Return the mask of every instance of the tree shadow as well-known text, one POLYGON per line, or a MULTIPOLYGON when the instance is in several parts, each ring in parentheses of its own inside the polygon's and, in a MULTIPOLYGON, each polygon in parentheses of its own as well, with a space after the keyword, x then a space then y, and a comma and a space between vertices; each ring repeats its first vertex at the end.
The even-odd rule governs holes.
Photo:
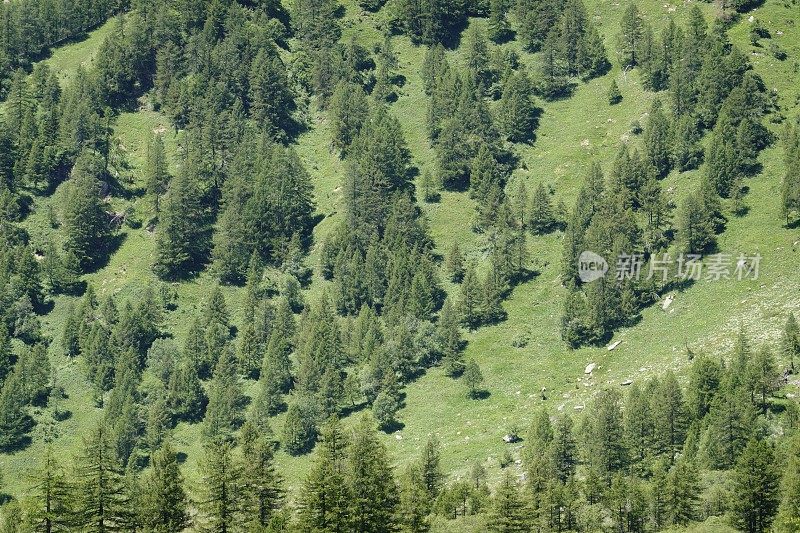
POLYGON ((470 399, 477 400, 484 400, 490 397, 491 393, 487 390, 483 389, 479 389, 481 390, 477 390, 470 394, 470 399))
POLYGON ((382 431, 387 434, 393 433, 400 430, 404 429, 405 425, 403 422, 397 420, 393 420, 379 427, 382 431))

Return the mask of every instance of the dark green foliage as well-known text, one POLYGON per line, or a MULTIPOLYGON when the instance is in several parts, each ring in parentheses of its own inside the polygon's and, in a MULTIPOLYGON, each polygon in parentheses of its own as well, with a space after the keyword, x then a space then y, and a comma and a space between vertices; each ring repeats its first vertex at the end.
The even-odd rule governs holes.
POLYGON ((367 100, 363 90, 360 86, 343 80, 335 88, 328 107, 333 130, 333 143, 344 153, 356 138, 368 115, 369 110, 367 100))
POLYGON ((67 252, 75 255, 83 268, 95 265, 104 258, 110 244, 111 229, 109 225, 109 219, 104 209, 100 195, 101 184, 99 180, 103 174, 103 162, 100 155, 85 150, 77 160, 72 172, 71 182, 63 213, 65 241, 64 247, 67 252))
POLYGON ((172 181, 162 207, 156 238, 156 258, 153 268, 157 275, 164 279, 173 279, 188 276, 204 263, 209 247, 209 228, 207 222, 207 215, 200 201, 201 196, 190 168, 184 167, 172 181))
POLYGON ((388 429, 397 422, 396 415, 400 408, 399 402, 391 391, 381 391, 375 399, 372 408, 373 414, 380 428, 388 429))
POLYGON ((292 130, 292 112, 295 106, 293 93, 287 75, 286 67, 281 60, 276 49, 268 48, 259 50, 253 60, 249 75, 249 87, 250 109, 251 115, 262 129, 268 131, 280 130, 287 131, 292 130))
POLYGON ((40 465, 32 476, 33 485, 32 498, 33 507, 30 509, 28 519, 30 524, 38 531, 50 532, 55 531, 68 531, 71 523, 72 513, 72 495, 63 470, 55 456, 52 448, 48 444, 40 461, 40 465))
POLYGON ((130 505, 130 495, 126 486, 122 469, 117 460, 110 433, 104 426, 100 425, 85 439, 84 450, 77 458, 76 481, 73 493, 74 509, 72 526, 84 529, 99 531, 116 531, 125 530, 132 521, 133 517, 130 505))
POLYGON ((670 131, 670 124, 662 109, 661 100, 655 99, 650 110, 647 126, 645 129, 643 138, 647 163, 653 167, 658 178, 663 178, 668 174, 671 168, 670 145, 671 134, 670 131))
POLYGON ((147 193, 153 197, 154 212, 158 215, 160 208, 159 202, 162 195, 167 191, 170 179, 168 167, 168 162, 164 145, 163 136, 156 134, 148 148, 147 157, 147 164, 145 170, 145 176, 147 193))
POLYGON ((349 512, 353 529, 360 532, 372 532, 377 533, 394 529, 396 525, 396 514, 398 502, 398 491, 389 462, 385 446, 378 440, 374 430, 375 421, 370 416, 362 416, 354 430, 348 453, 347 467, 349 492, 349 512))
POLYGON ((448 42, 454 36, 454 32, 464 23, 466 12, 464 3, 451 0, 432 0, 422 3, 411 0, 403 0, 398 3, 396 15, 398 25, 402 28, 404 32, 411 37, 413 41, 429 45, 448 42))
POLYGON ((523 502, 512 473, 507 470, 492 500, 489 526, 491 531, 502 533, 511 533, 528 531, 529 529, 526 519, 523 502))
POLYGON ((774 453, 771 447, 764 441, 751 439, 736 464, 733 476, 733 516, 735 525, 744 531, 755 532, 769 531, 779 504, 779 494, 780 474, 775 463, 774 453))
POLYGON ((319 408, 314 398, 306 396, 299 396, 290 403, 284 424, 282 439, 282 445, 287 452, 294 455, 299 455, 308 452, 315 444, 318 431, 317 427, 319 415, 319 408))
POLYGON ((204 421, 204 435, 208 438, 215 441, 232 439, 233 432, 241 422, 241 415, 240 411, 243 404, 243 397, 232 349, 228 348, 222 351, 213 373, 213 378, 209 388, 209 400, 204 421))
POLYGON ((189 526, 190 522, 188 508, 189 502, 183 487, 184 479, 180 471, 176 454, 169 442, 165 442, 162 447, 151 456, 151 469, 145 473, 140 485, 143 491, 140 501, 141 505, 138 511, 139 519, 144 527, 151 531, 164 533, 181 530, 189 526))
POLYGON ((202 511, 199 524, 206 530, 218 532, 224 532, 229 530, 232 524, 242 521, 245 501, 245 488, 243 472, 243 466, 235 459, 232 444, 228 442, 216 442, 206 445, 200 469, 203 481, 203 491, 198 503, 202 511))
POLYGON ((615 79, 613 79, 609 87, 608 94, 608 101, 610 105, 614 105, 622 101, 622 95, 617 84, 615 79))
POLYGON ((784 140, 784 158, 786 169, 783 179, 781 208, 787 224, 792 220, 800 216, 800 128, 788 126, 784 140))
POLYGON ((645 31, 644 24, 640 13, 635 3, 631 2, 626 9, 620 23, 619 46, 623 64, 624 67, 632 67, 638 65, 641 60, 642 39, 645 31))
POLYGON ((532 90, 532 85, 525 72, 521 71, 520 73, 512 74, 505 82, 498 112, 498 123, 501 129, 508 139, 514 142, 523 142, 533 139, 536 123, 536 110, 534 102, 531 96, 532 90))
POLYGON ((272 443, 262 436, 256 438, 254 442, 243 448, 243 487, 244 497, 243 508, 245 519, 253 528, 267 528, 281 507, 284 495, 282 477, 275 471, 272 443))
POLYGON ((473 399, 479 396, 484 379, 478 364, 473 359, 469 359, 466 364, 462 376, 461 376, 468 388, 468 397, 473 398, 473 399))
POLYGON ((321 442, 315 457, 313 465, 304 483, 299 499, 299 516, 302 527, 310 530, 345 531, 350 527, 350 511, 349 506, 350 490, 346 477, 346 455, 349 440, 340 425, 338 419, 334 417, 323 426, 321 442))
POLYGON ((556 221, 549 194, 544 185, 540 182, 536 189, 532 197, 528 216, 527 225, 533 233, 540 235, 547 233, 555 227, 556 221))

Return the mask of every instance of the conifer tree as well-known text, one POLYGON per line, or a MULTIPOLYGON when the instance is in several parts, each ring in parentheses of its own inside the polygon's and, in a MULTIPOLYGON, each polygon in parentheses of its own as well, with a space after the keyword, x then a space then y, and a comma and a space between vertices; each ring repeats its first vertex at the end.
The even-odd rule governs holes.
POLYGON ((525 142, 531 140, 534 136, 534 131, 536 124, 536 110, 534 102, 531 96, 532 90, 531 83, 524 70, 513 74, 505 81, 498 111, 498 122, 501 129, 508 139, 514 142, 525 142))
POLYGON ((666 454, 671 462, 682 447, 685 439, 689 421, 681 389, 673 373, 668 372, 660 381, 653 392, 652 400, 653 404, 652 408, 654 427, 654 448, 660 453, 666 454))
POLYGON ((666 482, 666 510, 672 524, 680 526, 684 526, 697 518, 697 508, 700 497, 700 490, 697 467, 683 458, 678 460, 668 474, 666 482))
POLYGON ((168 167, 168 162, 166 154, 162 135, 155 135, 148 148, 147 155, 147 164, 145 168, 145 177, 147 193, 153 197, 154 214, 158 215, 159 211, 159 202, 162 195, 166 192, 170 178, 168 167))
POLYGON ((299 520, 302 527, 309 530, 326 531, 347 531, 350 527, 350 511, 349 506, 350 494, 347 482, 346 459, 348 440, 339 423, 338 419, 334 417, 327 422, 323 428, 321 442, 310 471, 304 482, 299 499, 299 520))
POLYGON ((367 533, 371 532, 378 533, 396 528, 396 514, 399 501, 398 492, 385 447, 377 438, 374 430, 375 420, 366 415, 360 419, 355 428, 348 451, 347 466, 347 481, 350 495, 349 502, 349 512, 353 529, 357 531, 367 533))
POLYGON ((214 440, 231 440, 233 432, 238 426, 241 421, 240 409, 243 403, 243 396, 232 351, 229 347, 221 354, 214 370, 213 379, 209 388, 209 400, 204 422, 204 435, 208 438, 214 440))
POLYGON ((497 489, 492 499, 492 504, 489 525, 490 530, 499 533, 512 533, 528 531, 529 529, 526 519, 524 509, 524 504, 519 493, 516 482, 513 477, 511 471, 506 471, 503 479, 497 489))
POLYGON ((204 530, 220 533, 225 533, 235 530, 235 524, 241 523, 245 497, 244 485, 241 465, 235 460, 233 446, 230 442, 216 442, 206 445, 200 469, 203 481, 202 485, 203 491, 199 504, 202 519, 201 526, 204 530))
POLYGON ((542 46, 541 59, 539 66, 539 91, 541 95, 548 99, 553 99, 565 96, 570 90, 566 61, 563 55, 563 51, 560 45, 559 33, 557 27, 552 27, 548 33, 546 38, 542 46))
POLYGON ((645 151, 648 162, 655 170, 658 178, 662 178, 669 174, 671 161, 669 149, 670 149, 670 125, 667 118, 663 112, 660 100, 656 99, 653 103, 650 110, 647 126, 644 133, 644 141, 645 151))
POLYGON ((454 241, 447 255, 446 264, 446 270, 452 282, 460 282, 463 278, 465 273, 464 260, 457 241, 454 241))
POLYGON ((48 444, 41 459, 39 467, 32 477, 32 507, 29 512, 29 521, 34 530, 48 533, 56 531, 68 531, 71 523, 72 503, 70 490, 64 473, 54 454, 52 447, 48 444))
POLYGON ((615 105, 622 101, 623 97, 618 86, 615 79, 613 79, 609 87, 608 94, 608 101, 610 105, 615 105))
POLYGON ((190 525, 189 510, 189 501, 183 487, 184 480, 178 464, 177 455, 168 440, 151 457, 151 469, 144 474, 140 484, 143 492, 140 500, 139 519, 144 527, 149 531, 166 533, 183 530, 190 525))
POLYGON ((100 195, 101 184, 99 180, 103 172, 103 162, 99 155, 85 150, 78 158, 73 168, 68 196, 64 204, 63 218, 65 238, 65 252, 74 254, 83 268, 94 265, 103 258, 108 248, 111 231, 100 195))
POLYGON ((251 64, 249 75, 249 88, 250 110, 252 116, 260 127, 268 131, 274 131, 278 129, 288 132, 292 126, 292 119, 291 114, 295 106, 293 95, 287 75, 287 70, 276 49, 265 47, 258 51, 251 64))
POLYGON ((314 445, 318 435, 317 421, 319 417, 319 407, 315 399, 306 395, 301 395, 289 404, 284 425, 281 441, 287 452, 293 455, 298 455, 308 452, 314 445))
POLYGON ((342 80, 335 88, 329 104, 329 112, 333 133, 333 144, 344 153, 354 141, 367 118, 369 110, 367 99, 361 86, 342 80))
POLYGON ((489 18, 487 24, 487 32, 489 39, 497 43, 503 43, 510 35, 511 29, 506 17, 506 3, 502 0, 490 0, 489 5, 489 18))
POLYGON ((477 363, 472 358, 466 363, 462 377, 468 388, 468 392, 467 396, 474 399, 479 395, 481 386, 484 380, 483 376, 477 363))
POLYGON ((732 511, 735 525, 745 531, 762 532, 769 531, 779 504, 779 494, 780 474, 775 463, 774 453, 769 445, 762 440, 756 440, 751 438, 736 463, 733 475, 733 498, 732 511))
POLYGON ((156 257, 153 269, 161 279, 173 279, 187 276, 205 260, 209 245, 209 234, 204 209, 201 203, 201 195, 189 168, 184 167, 171 182, 162 210, 156 238, 156 257))
POLYGON ((794 371, 795 365, 794 366, 795 359, 800 359, 800 329, 795 318, 794 314, 790 311, 781 339, 781 349, 783 356, 789 360, 790 368, 794 371))
POLYGON ((543 184, 539 183, 533 194, 527 224, 533 233, 541 235, 550 231, 554 226, 556 222, 549 194, 543 184))
POLYGON ((284 494, 281 475, 276 472, 274 463, 272 445, 264 436, 258 436, 254 442, 244 447, 242 459, 243 485, 244 498, 243 507, 245 520, 255 528, 267 528, 277 511, 279 511, 282 504, 284 494))
POLYGON ((800 524, 800 440, 795 436, 790 445, 789 456, 784 471, 781 487, 782 498, 779 507, 778 515, 776 521, 776 529, 779 531, 790 531, 800 524))
POLYGON ((619 46, 623 61, 623 66, 633 67, 638 65, 641 60, 640 54, 644 32, 644 26, 641 15, 635 3, 631 2, 626 9, 620 23, 619 46))
POLYGON ((123 471, 117 460, 110 433, 103 425, 99 425, 85 440, 84 451, 77 457, 75 477, 73 526, 88 530, 99 531, 124 530, 131 522, 130 495, 125 483, 123 471))

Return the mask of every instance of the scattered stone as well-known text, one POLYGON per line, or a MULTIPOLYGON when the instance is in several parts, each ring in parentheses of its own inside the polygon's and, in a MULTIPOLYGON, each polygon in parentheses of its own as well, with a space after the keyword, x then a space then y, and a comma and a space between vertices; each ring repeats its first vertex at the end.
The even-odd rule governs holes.
POLYGON ((507 434, 503 436, 503 441, 508 444, 515 443, 519 441, 519 437, 517 435, 513 434, 507 434))
POLYGON ((575 411, 581 411, 586 407, 583 405, 575 405, 574 408, 575 411))
POLYGON ((750 23, 753 23, 755 19, 756 18, 752 15, 750 15, 748 19, 749 24, 750 23))
POLYGON ((396 440, 402 440, 402 435, 398 433, 395 436, 396 440))
POLYGON ((590 375, 597 366, 596 363, 589 363, 585 368, 584 373, 588 375, 589 373, 590 375))
POLYGON ((634 382, 630 379, 627 379, 622 382, 621 383, 622 386, 628 386, 632 384, 634 382))
POLYGON ((619 346, 622 341, 623 340, 618 340, 608 345, 607 349, 608 351, 612 351, 619 346))
POLYGON ((640 373, 642 373, 647 371, 647 368, 645 367, 640 367, 639 370, 640 373))
POLYGON ((662 310, 666 311, 674 301, 674 295, 670 294, 664 300, 662 304, 662 310))

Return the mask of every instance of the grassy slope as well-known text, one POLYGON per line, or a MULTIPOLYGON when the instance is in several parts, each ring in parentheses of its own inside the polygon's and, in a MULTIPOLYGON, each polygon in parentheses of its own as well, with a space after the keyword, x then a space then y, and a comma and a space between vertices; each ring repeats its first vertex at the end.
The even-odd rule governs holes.
MULTIPOLYGON (((656 307, 646 310, 639 325, 619 332, 616 337, 625 341, 612 353, 602 348, 568 351, 559 339, 558 322, 563 294, 558 278, 561 245, 559 234, 529 240, 533 264, 542 270, 539 277, 515 289, 505 306, 509 320, 468 335, 467 355, 480 362, 491 397, 481 401, 466 401, 463 386, 434 369, 407 388, 406 406, 399 414, 406 427, 384 439, 399 466, 415 457, 430 432, 438 434, 444 445, 444 469, 461 475, 475 459, 485 460, 491 476, 499 472, 496 459, 504 449, 500 437, 512 424, 524 428, 533 411, 543 403, 553 410, 585 404, 599 387, 685 365, 684 344, 716 354, 724 353, 732 332, 743 326, 760 339, 775 339, 789 308, 797 308, 796 288, 800 281, 792 244, 800 235, 781 227, 777 201, 783 170, 779 145, 762 153, 763 173, 750 181, 749 215, 732 220, 719 245, 726 252, 762 253, 762 269, 759 281, 699 283, 678 295, 668 314, 656 307), (588 361, 600 364, 590 384, 578 382, 588 361), (510 341, 522 332, 531 338, 526 348, 513 348, 510 341), (540 400, 541 387, 547 387, 547 401, 540 400)), ((530 192, 539 181, 555 186, 558 196, 570 206, 590 161, 598 160, 607 168, 631 122, 645 115, 653 95, 642 91, 635 73, 624 77, 617 67, 604 77, 580 86, 571 98, 545 105, 535 144, 515 147, 524 163, 513 178, 525 180, 530 192), (617 106, 608 106, 605 93, 612 77, 617 79, 625 100, 617 106)), ((329 150, 330 136, 325 116, 316 114, 311 129, 300 138, 298 150, 314 179, 319 212, 326 216, 314 231, 318 244, 339 219, 339 190, 345 167, 329 150)), ((751 60, 770 88, 776 87, 786 116, 797 115, 798 83, 792 64, 800 57, 800 34, 791 23, 792 11, 775 0, 769 0, 756 14, 790 56, 782 63, 767 55, 751 55, 751 60)), ((392 109, 400 119, 415 163, 421 169, 433 169, 433 152, 428 144, 425 127, 426 103, 419 74, 424 51, 399 36, 394 41, 406 83, 392 109)), ((145 229, 124 229, 125 239, 106 267, 87 277, 102 294, 132 295, 154 280, 149 268, 153 250, 152 237, 145 229)), ((443 253, 457 240, 469 258, 483 258, 482 240, 469 230, 475 204, 463 194, 444 193, 440 203, 424 205, 438 250, 443 253)), ((73 417, 58 425, 56 446, 66 458, 80 449, 80 436, 102 412, 94 407, 79 363, 61 358, 54 342, 52 359, 67 390, 73 417)), ((149 137, 167 121, 152 110, 121 114, 115 129, 130 167, 121 175, 137 182, 149 137)), ((168 316, 168 326, 180 340, 213 279, 205 273, 196 280, 179 285, 179 309, 168 316)), ((89 62, 111 26, 106 24, 84 41, 57 50, 48 61, 66 80, 79 65, 89 62)), ((21 453, 0 459, 9 493, 18 494, 25 484, 25 474, 41 451, 41 438, 21 453)), ((374 27, 382 15, 365 14, 348 0, 344 34, 369 45, 381 39, 374 27)), ((589 1, 590 12, 600 23, 609 51, 614 51, 614 38, 624 6, 589 1)), ((189 454, 185 470, 190 480, 196 478, 199 428, 182 425, 176 432, 177 446, 189 454)), ((51 231, 47 223, 47 204, 59 205, 59 192, 36 203, 36 212, 26 222, 35 243, 45 242, 51 231)), ((279 452, 278 461, 293 488, 309 465, 309 457, 294 459, 279 452)), ((697 182, 696 172, 669 176, 663 185, 677 200, 697 182)), ((58 298, 54 311, 44 318, 45 328, 58 341, 67 299, 58 298)), ((638 3, 656 28, 665 22, 669 8, 652 0, 638 3)), ((748 23, 745 16, 730 32, 732 40, 744 50, 753 51, 748 41, 748 23)), ((241 291, 226 290, 231 314, 238 320, 241 291)), ((689 4, 680 4, 672 14, 680 21, 687 15, 689 4)), ((316 277, 309 298, 325 283, 316 277)), ((138 211, 147 212, 142 201, 134 199, 138 211)), ((283 421, 278 416, 272 427, 278 432, 283 421)), ((167 129, 168 149, 176 140, 167 129)), ((315 263, 318 247, 314 247, 310 262, 315 263)), ((710 18, 713 8, 702 4, 710 18)))

